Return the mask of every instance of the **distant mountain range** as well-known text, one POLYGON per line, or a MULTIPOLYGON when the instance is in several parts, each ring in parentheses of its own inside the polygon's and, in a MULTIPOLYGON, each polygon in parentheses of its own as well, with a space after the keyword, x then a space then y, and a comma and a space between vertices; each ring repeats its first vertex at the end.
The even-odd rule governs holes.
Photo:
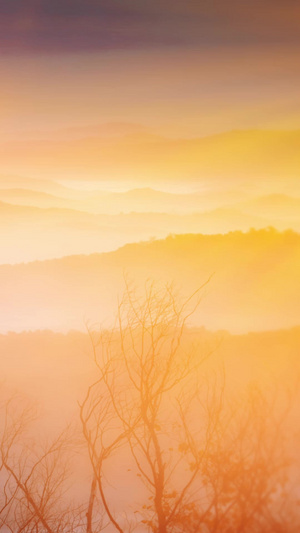
POLYGON ((58 183, 47 180, 33 180, 18 178, 0 178, 0 201, 21 205, 28 205, 38 207, 63 207, 102 214, 111 214, 139 212, 187 213, 210 210, 244 200, 250 197, 245 192, 236 190, 220 190, 197 193, 172 193, 149 188, 142 188, 132 189, 122 192, 112 192, 97 190, 82 190, 63 186, 58 183))
POLYGON ((135 244, 129 244, 114 252, 109 253, 66 257, 62 259, 24 264, 0 266, 0 300, 1 331, 46 328, 61 330, 84 328, 84 321, 110 324, 116 310, 117 297, 121 295, 124 288, 124 275, 142 287, 147 279, 153 279, 163 283, 172 281, 185 296, 201 285, 213 275, 203 294, 203 301, 193 323, 213 329, 228 329, 232 331, 266 330, 294 326, 300 323, 300 235, 290 231, 282 233, 269 229, 245 233, 233 232, 223 235, 193 235, 171 236, 164 240, 135 244))
POLYGON ((8 174, 0 173, 0 188, 1 194, 8 190, 21 190, 30 192, 31 191, 38 191, 46 193, 53 195, 64 196, 64 194, 70 195, 73 192, 54 180, 50 179, 38 179, 34 178, 8 174))
MULTIPOLYGON (((252 228, 260 229, 272 226, 279 230, 293 229, 300 232, 300 210, 296 208, 300 201, 290 199, 294 210, 287 210, 286 215, 276 204, 273 209, 270 204, 268 211, 259 207, 263 204, 268 203, 268 199, 260 199, 247 203, 244 212, 232 207, 215 209, 210 211, 184 213, 186 214, 147 212, 134 212, 115 214, 94 214, 64 207, 78 202, 54 197, 41 193, 22 193, 10 190, 2 196, 20 201, 20 205, 13 205, 0 201, 0 234, 1 240, 0 263, 12 263, 59 257, 76 254, 113 251, 127 243, 131 243, 166 237, 170 234, 200 233, 205 234, 223 234, 236 230, 247 231, 252 228), (43 208, 34 206, 22 205, 22 201, 29 202, 28 195, 37 203, 45 204, 43 208), (56 204, 62 207, 45 207, 50 204, 56 204)), ((285 205, 289 203, 286 198, 285 205)))
POLYGON ((222 184, 252 182, 252 183, 269 182, 296 184, 300 174, 300 131, 280 131, 258 130, 233 131, 196 139, 164 139, 141 128, 120 128, 120 133, 114 134, 99 132, 94 129, 82 132, 83 138, 75 138, 70 134, 69 138, 60 139, 54 136, 46 140, 32 140, 2 143, 0 147, 0 158, 2 171, 13 173, 25 172, 30 175, 47 177, 55 175, 87 179, 91 177, 100 181, 117 180, 148 184, 167 182, 175 183, 184 181, 205 184, 218 183, 222 184))
POLYGON ((129 242, 137 242, 155 238, 163 238, 170 234, 199 233, 205 234, 224 233, 236 230, 248 231, 250 228, 259 229, 272 226, 280 231, 290 229, 300 232, 300 198, 279 194, 252 197, 241 191, 231 190, 218 190, 195 193, 172 193, 146 188, 135 189, 123 192, 87 191, 69 187, 50 181, 11 178, 13 185, 23 185, 23 187, 8 188, 9 178, 3 177, 0 181, 0 234, 1 240, 0 263, 11 263, 61 257, 67 255, 112 251, 129 242))
POLYGON ((274 218, 278 220, 290 220, 291 223, 299 218, 300 214, 300 198, 296 198, 282 194, 272 194, 255 198, 235 205, 235 207, 240 209, 242 212, 247 214, 264 216, 268 218, 274 218))

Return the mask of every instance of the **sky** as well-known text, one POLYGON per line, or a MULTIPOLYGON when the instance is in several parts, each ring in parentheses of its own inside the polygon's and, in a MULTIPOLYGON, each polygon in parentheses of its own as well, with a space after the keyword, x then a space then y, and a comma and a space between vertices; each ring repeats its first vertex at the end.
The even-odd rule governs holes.
MULTIPOLYGON (((232 371, 232 383, 244 383, 244 375, 256 380, 252 355, 262 360, 259 370, 273 380, 281 377, 284 383, 294 374, 300 328, 300 0, 0 0, 0 351, 1 380, 9 393, 23 392, 41 408, 43 423, 38 432, 44 435, 44 427, 61 431, 61 423, 89 378, 85 362, 79 365, 77 354, 90 355, 75 330, 95 333, 113 325, 124 309, 124 329, 128 309, 129 328, 138 349, 135 309, 142 311, 142 348, 148 319, 151 323, 152 361, 159 355, 153 333, 157 327, 163 346, 168 346, 165 323, 172 333, 185 315, 184 322, 202 328, 188 334, 198 358, 222 348, 232 371), (243 339, 241 333, 268 331, 259 337, 250 333, 243 339), (232 340, 225 330, 240 336, 232 340), (200 304, 189 314, 196 298, 200 304), (70 337, 54 334, 71 331, 70 337), (57 388, 65 394, 57 399, 57 388), (204 328, 217 332, 212 337, 204 328)), ((218 380, 213 359, 212 400, 218 380)), ((22 451, 20 472, 26 473, 26 454, 22 451)), ((180 373, 177 384, 183 375, 178 360, 174 369, 180 373)), ((115 337, 104 330, 104 339, 115 337)), ((223 366, 220 394, 223 398, 223 366)))
POLYGON ((8 2, 2 0, 0 5, 1 21, 1 49, 21 53, 25 50, 32 51, 38 54, 42 51, 62 53, 69 51, 94 51, 124 48, 146 48, 172 46, 186 47, 213 46, 237 46, 259 44, 275 44, 299 46, 300 42, 299 29, 300 6, 298 0, 264 0, 248 2, 237 0, 222 1, 200 0, 161 0, 157 1, 149 0, 12 0, 8 2))
POLYGON ((189 1, 67 0, 0 0, 0 70, 1 78, 0 141, 27 137, 57 136, 57 130, 79 128, 108 123, 132 123, 147 127, 152 133, 180 138, 203 136, 234 129, 260 128, 273 129, 296 129, 300 127, 300 61, 300 3, 295 0, 263 0, 259 2, 223 1, 189 1))

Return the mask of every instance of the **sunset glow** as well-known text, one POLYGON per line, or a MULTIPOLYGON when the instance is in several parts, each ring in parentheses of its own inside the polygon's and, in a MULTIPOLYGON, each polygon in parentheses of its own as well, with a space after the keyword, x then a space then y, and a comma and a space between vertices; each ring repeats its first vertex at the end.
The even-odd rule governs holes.
POLYGON ((6 0, 0 7, 0 533, 29 533, 207 533, 297 533, 300 529, 299 497, 300 255, 300 3, 294 0, 225 1, 194 0, 6 0))

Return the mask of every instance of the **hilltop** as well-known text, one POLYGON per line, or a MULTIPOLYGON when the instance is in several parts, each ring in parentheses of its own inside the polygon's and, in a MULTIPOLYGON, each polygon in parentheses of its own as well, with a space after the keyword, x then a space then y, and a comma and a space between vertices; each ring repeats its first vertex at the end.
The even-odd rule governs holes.
POLYGON ((164 283, 172 281, 183 295, 189 294, 213 276, 203 293, 203 301, 194 319, 195 323, 213 329, 227 329, 234 332, 289 327, 300 324, 300 235, 292 231, 280 232, 270 229, 244 233, 236 231, 223 235, 191 235, 170 236, 163 240, 126 245, 114 252, 99 254, 71 256, 56 260, 40 261, 24 264, 0 266, 0 289, 1 293, 0 314, 2 318, 1 331, 46 328, 58 330, 83 329, 85 321, 111 323, 117 300, 124 288, 124 274, 138 286, 142 286, 148 278, 164 283))

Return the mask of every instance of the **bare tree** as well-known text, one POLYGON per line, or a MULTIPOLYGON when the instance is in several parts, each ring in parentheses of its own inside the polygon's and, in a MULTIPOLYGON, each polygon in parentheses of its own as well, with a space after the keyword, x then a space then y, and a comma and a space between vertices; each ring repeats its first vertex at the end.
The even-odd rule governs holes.
MULTIPOLYGON (((74 444, 73 432, 68 428, 60 433, 50 444, 40 444, 37 435, 38 425, 33 433, 29 431, 37 419, 36 413, 32 406, 24 406, 24 399, 16 396, 4 402, 1 411, 0 460, 0 482, 1 486, 0 505, 0 529, 4 531, 10 531, 14 533, 67 533, 88 531, 86 515, 86 506, 73 503, 67 496, 68 488, 70 484, 70 458, 73 454, 74 444)), ((99 532, 102 527, 93 530, 99 532)))
POLYGON ((290 431, 289 420, 296 396, 280 389, 262 392, 256 385, 233 395, 226 385, 225 367, 216 368, 211 365, 210 351, 201 347, 194 332, 189 326, 189 319, 199 304, 202 287, 181 303, 171 287, 159 287, 148 283, 144 296, 140 297, 128 286, 119 308, 115 327, 101 332, 89 330, 95 365, 95 378, 80 406, 84 451, 88 451, 86 475, 91 478, 88 493, 83 489, 80 504, 73 502, 68 495, 68 486, 75 481, 68 463, 78 445, 68 428, 49 443, 42 445, 30 427, 34 423, 35 413, 16 398, 4 402, 0 415, 0 530, 16 533, 98 533, 103 530, 127 533, 133 531, 162 533, 297 533, 300 523, 297 507, 297 492, 292 490, 295 462, 291 463, 284 436, 290 431))
POLYGON ((298 530, 300 516, 293 511, 297 508, 297 495, 292 493, 292 486, 289 479, 292 455, 288 447, 286 437, 291 430, 289 418, 295 398, 295 393, 283 390, 262 391, 256 386, 250 387, 236 398, 223 391, 223 397, 216 396, 215 382, 207 395, 198 395, 197 401, 204 431, 195 440, 195 433, 191 434, 186 425, 187 413, 182 412, 182 422, 186 429, 188 440, 182 453, 192 453, 199 464, 198 484, 201 495, 181 510, 178 514, 172 531, 196 533, 197 532, 230 533, 235 531, 249 533, 293 532, 298 530))
POLYGON ((95 484, 103 509, 112 528, 122 533, 126 533, 135 527, 157 533, 242 532, 281 531, 280 526, 283 522, 283 509, 279 510, 278 502, 282 504, 286 480, 284 473, 287 467, 280 437, 289 407, 279 410, 258 391, 247 394, 239 406, 231 400, 225 390, 225 376, 223 370, 209 382, 205 377, 204 362, 210 354, 201 354, 199 347, 190 340, 189 318, 198 305, 202 287, 180 305, 171 287, 161 288, 148 284, 144 298, 138 298, 128 285, 124 298, 119 304, 117 325, 113 329, 99 334, 89 330, 98 377, 88 390, 80 410, 83 432, 88 448, 95 484), (126 512, 117 504, 118 496, 112 485, 119 486, 122 476, 128 476, 128 490, 140 480, 143 485, 141 502, 134 507, 128 503, 126 512), (115 479, 112 464, 119 464, 115 479))

